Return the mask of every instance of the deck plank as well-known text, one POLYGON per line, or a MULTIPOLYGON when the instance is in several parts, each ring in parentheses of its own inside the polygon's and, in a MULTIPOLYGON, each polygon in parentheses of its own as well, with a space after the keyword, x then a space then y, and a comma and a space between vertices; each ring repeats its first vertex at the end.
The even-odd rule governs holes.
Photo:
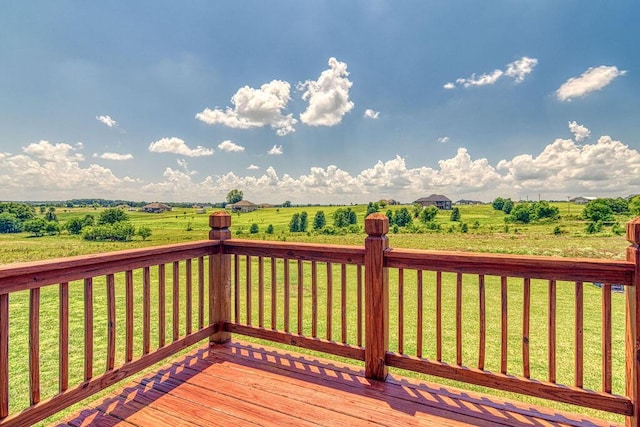
POLYGON ((210 348, 206 346, 197 349, 157 371, 128 384, 122 389, 67 418, 58 425, 153 426, 163 424, 182 426, 202 425, 267 426, 382 425, 391 426, 404 425, 408 426, 435 425, 452 427, 465 425, 488 426, 606 426, 610 423, 548 409, 391 375, 386 383, 364 379, 364 370, 350 365, 237 341, 226 344, 210 348))

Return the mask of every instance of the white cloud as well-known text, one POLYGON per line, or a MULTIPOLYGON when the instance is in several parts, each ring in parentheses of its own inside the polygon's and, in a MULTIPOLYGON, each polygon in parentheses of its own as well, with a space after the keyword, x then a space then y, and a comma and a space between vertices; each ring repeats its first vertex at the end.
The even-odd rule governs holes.
MULTIPOLYGON (((518 83, 522 82, 526 76, 533 72, 533 70, 537 64, 538 60, 534 58, 530 58, 526 56, 508 64, 507 63, 506 70, 496 69, 489 73, 485 73, 478 76, 474 73, 468 78, 458 78, 455 83, 466 88, 472 87, 476 87, 495 84, 500 79, 505 76, 513 78, 518 83)), ((452 82, 447 82, 442 87, 446 89, 453 89, 457 86, 452 82)))
POLYGON ((505 76, 514 77, 517 83, 524 81, 525 76, 531 73, 537 64, 538 60, 534 58, 522 57, 521 59, 508 64, 505 72, 505 76))
POLYGON ((282 145, 274 145, 267 153, 267 154, 272 155, 282 155, 283 153, 283 149, 282 145))
POLYGON ((259 170, 260 168, 259 166, 252 164, 247 167, 248 170, 259 170))
POLYGON ((567 80, 556 92, 557 99, 561 101, 569 101, 573 98, 584 96, 594 91, 600 90, 610 84, 617 77, 625 75, 627 71, 621 70, 614 66, 606 66, 593 67, 590 68, 578 77, 573 77, 567 80))
POLYGON ((571 122, 568 123, 568 124, 570 131, 574 134, 574 138, 576 142, 579 142, 589 137, 591 133, 589 129, 581 125, 580 125, 575 121, 571 122))
POLYGON ((116 127, 119 123, 113 119, 108 115, 102 115, 100 116, 96 116, 96 119, 102 123, 109 127, 116 127))
POLYGON ((342 118, 346 114, 354 107, 354 103, 349 100, 349 91, 353 83, 348 80, 347 64, 339 61, 332 57, 328 60, 329 69, 322 72, 317 81, 308 80, 298 84, 297 89, 303 91, 302 99, 309 102, 308 108, 299 116, 301 120, 305 125, 316 126, 333 126, 341 122, 342 118))
POLYGON ((133 159, 133 155, 131 154, 121 154, 110 152, 106 152, 99 155, 96 153, 94 153, 93 157, 108 160, 115 160, 120 161, 133 159))
POLYGON ((219 108, 213 109, 206 108, 201 112, 196 114, 196 118, 210 125, 219 124, 232 128, 247 129, 256 127, 271 126, 279 136, 283 136, 295 131, 294 127, 297 121, 292 114, 283 115, 282 111, 286 108, 290 99, 290 85, 287 81, 274 80, 269 83, 264 84, 258 89, 245 86, 239 89, 231 99, 234 108, 228 107, 224 110, 219 108))
POLYGON ((226 152, 242 152, 246 149, 244 147, 236 144, 229 140, 224 141, 218 145, 218 149, 219 149, 226 152))
POLYGON ((380 113, 371 109, 366 109, 364 113, 364 117, 366 118, 373 119, 378 119, 380 113))
POLYGON ((37 143, 32 143, 22 149, 24 152, 36 158, 55 162, 58 161, 68 160, 75 161, 80 161, 84 160, 84 156, 79 153, 71 154, 77 150, 70 145, 65 143, 60 143, 52 144, 48 141, 42 140, 37 143))
POLYGON ((163 138, 157 141, 150 143, 148 150, 152 152, 161 152, 177 154, 192 157, 209 156, 214 154, 214 150, 206 147, 198 146, 194 149, 189 148, 183 140, 175 137, 163 138))
POLYGON ((449 143, 450 140, 448 136, 445 136, 437 139, 438 143, 443 144, 449 143))

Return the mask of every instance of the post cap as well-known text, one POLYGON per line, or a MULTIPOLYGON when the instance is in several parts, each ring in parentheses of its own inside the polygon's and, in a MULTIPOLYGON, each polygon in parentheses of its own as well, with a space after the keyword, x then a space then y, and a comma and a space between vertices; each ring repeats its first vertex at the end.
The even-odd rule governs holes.
POLYGON ((631 243, 638 245, 640 245, 640 216, 639 216, 629 221, 626 225, 626 239, 631 243))
POLYGON ((209 219, 209 227, 218 229, 229 228, 231 225, 231 216, 228 212, 224 211, 217 211, 210 214, 209 219))
POLYGON ((372 213, 365 218, 365 232, 369 235, 377 236, 381 236, 387 234, 389 230, 389 223, 388 219, 385 214, 379 213, 372 213))

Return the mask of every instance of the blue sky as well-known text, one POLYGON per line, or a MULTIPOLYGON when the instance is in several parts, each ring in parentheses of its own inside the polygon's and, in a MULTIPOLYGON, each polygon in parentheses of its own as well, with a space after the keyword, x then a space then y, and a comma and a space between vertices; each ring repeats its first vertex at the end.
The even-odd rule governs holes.
POLYGON ((388 197, 408 202, 435 192, 457 200, 461 198, 489 201, 496 197, 566 200, 567 196, 624 196, 640 192, 640 56, 638 52, 640 4, 636 1, 406 1, 253 1, 127 2, 37 1, 4 3, 0 17, 0 200, 57 200, 94 197, 152 201, 222 201, 230 189, 241 189, 247 199, 257 203, 359 203, 388 197))

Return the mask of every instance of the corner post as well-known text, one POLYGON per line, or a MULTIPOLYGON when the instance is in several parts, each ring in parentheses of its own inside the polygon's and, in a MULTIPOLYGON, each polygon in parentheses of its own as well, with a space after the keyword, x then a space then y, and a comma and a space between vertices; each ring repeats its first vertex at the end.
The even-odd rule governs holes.
POLYGON ((385 362, 386 352, 388 348, 389 332, 389 318, 388 272, 384 265, 384 253, 388 246, 388 239, 389 223, 387 218, 384 214, 372 213, 365 220, 365 232, 369 235, 365 240, 365 355, 365 376, 370 379, 384 381, 388 373, 388 368, 385 362))
POLYGON ((635 270, 632 277, 632 285, 625 287, 626 313, 626 341, 625 345, 626 351, 626 393, 633 403, 633 415, 626 417, 625 424, 628 427, 632 426, 636 427, 640 426, 640 323, 640 221, 640 217, 637 217, 626 224, 626 239, 631 243, 626 252, 626 260, 635 264, 635 270))
POLYGON ((210 336, 209 341, 210 345, 221 344, 227 342, 231 339, 231 334, 224 330, 225 326, 225 322, 229 321, 231 316, 231 256, 223 253, 223 247, 224 241, 231 238, 231 233, 229 229, 231 222, 231 215, 224 211, 213 212, 209 217, 209 224, 211 229, 209 235, 209 240, 219 240, 220 244, 216 249, 215 253, 209 257, 209 323, 218 327, 217 332, 210 336))

